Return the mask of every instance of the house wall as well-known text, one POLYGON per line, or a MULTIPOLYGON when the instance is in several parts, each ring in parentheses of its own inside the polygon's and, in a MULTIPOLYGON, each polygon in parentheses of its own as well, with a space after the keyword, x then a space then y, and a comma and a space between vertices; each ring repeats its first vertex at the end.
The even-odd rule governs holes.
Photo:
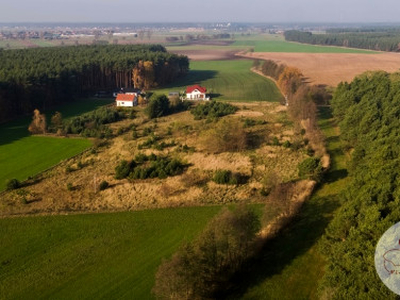
POLYGON ((133 101, 117 101, 117 106, 126 107, 133 107, 134 105, 133 106, 133 101))
POLYGON ((197 90, 193 91, 192 93, 188 94, 187 93, 187 98, 191 100, 204 100, 205 98, 205 93, 202 93, 197 90))

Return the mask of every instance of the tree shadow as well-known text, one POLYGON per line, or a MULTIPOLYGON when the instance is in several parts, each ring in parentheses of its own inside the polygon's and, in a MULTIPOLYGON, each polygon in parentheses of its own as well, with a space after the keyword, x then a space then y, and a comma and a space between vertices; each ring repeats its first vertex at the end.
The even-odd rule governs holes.
POLYGON ((162 86, 163 89, 172 88, 182 87, 184 86, 198 84, 203 81, 214 78, 218 72, 213 70, 190 70, 186 76, 180 78, 173 83, 162 86))
POLYGON ((338 208, 340 202, 336 199, 334 200, 330 197, 315 197, 311 201, 307 201, 304 205, 300 213, 278 236, 267 241, 257 256, 248 261, 240 273, 235 275, 229 288, 220 295, 220 298, 229 299, 235 299, 240 298, 251 288, 257 286, 274 275, 280 274, 287 265, 290 265, 295 258, 302 255, 310 249, 324 233, 327 226, 332 218, 333 211, 338 208))

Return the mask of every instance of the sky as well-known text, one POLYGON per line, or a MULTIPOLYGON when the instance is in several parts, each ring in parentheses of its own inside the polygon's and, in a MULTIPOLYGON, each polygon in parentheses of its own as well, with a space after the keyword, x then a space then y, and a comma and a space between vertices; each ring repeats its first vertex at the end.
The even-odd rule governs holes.
POLYGON ((400 0, 337 0, 333 1, 323 0, 139 0, 0 0, 0 23, 5 22, 102 22, 106 23, 123 22, 135 23, 178 22, 261 22, 265 23, 278 22, 303 22, 344 23, 361 22, 365 23, 388 22, 399 22, 400 0))

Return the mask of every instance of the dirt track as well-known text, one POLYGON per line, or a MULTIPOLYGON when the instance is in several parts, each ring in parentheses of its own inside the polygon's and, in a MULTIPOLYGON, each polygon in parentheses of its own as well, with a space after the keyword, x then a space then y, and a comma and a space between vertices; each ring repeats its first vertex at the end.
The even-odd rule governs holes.
POLYGON ((281 63, 299 68, 307 79, 312 84, 322 84, 331 86, 335 86, 342 81, 350 81, 356 76, 366 71, 381 70, 389 72, 399 71, 400 67, 400 54, 394 53, 364 54, 343 54, 331 53, 327 54, 315 53, 249 53, 245 54, 241 53, 237 55, 244 57, 267 60, 269 59, 281 63))

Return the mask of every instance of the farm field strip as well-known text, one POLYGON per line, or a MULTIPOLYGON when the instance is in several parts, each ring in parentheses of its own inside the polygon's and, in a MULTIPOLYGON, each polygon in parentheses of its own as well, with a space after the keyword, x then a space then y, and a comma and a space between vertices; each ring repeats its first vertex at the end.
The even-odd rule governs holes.
POLYGON ((151 289, 154 284, 154 274, 162 259, 170 256, 184 241, 188 241, 201 231, 209 219, 221 210, 221 206, 179 208, 117 213, 83 215, 32 217, 0 219, 0 242, 3 249, 0 253, 0 299, 33 299, 42 298, 65 299, 92 298, 151 299, 151 289))

